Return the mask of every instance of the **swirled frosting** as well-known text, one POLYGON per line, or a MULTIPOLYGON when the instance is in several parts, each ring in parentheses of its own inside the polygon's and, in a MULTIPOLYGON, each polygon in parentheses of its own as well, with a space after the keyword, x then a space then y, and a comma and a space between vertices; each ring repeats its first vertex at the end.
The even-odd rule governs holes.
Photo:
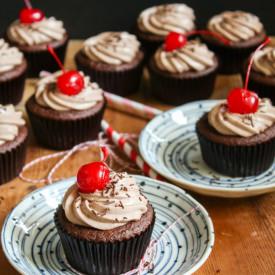
POLYGON ((59 41, 63 39, 66 32, 63 26, 63 22, 55 19, 53 16, 49 18, 45 18, 41 21, 30 24, 24 24, 17 20, 13 23, 11 25, 8 30, 8 38, 20 45, 27 45, 29 46, 42 44, 47 43, 54 41, 59 41))
POLYGON ((139 220, 144 213, 147 212, 147 200, 140 192, 140 190, 134 178, 124 173, 119 173, 111 172, 110 177, 110 181, 104 190, 88 194, 80 193, 76 184, 69 188, 64 197, 62 205, 67 218, 71 223, 82 226, 95 228, 101 230, 107 230, 116 228, 129 222, 139 220))
POLYGON ((89 77, 85 76, 83 81, 85 82, 84 87, 82 91, 76 95, 69 96, 64 94, 59 91, 57 84, 57 78, 63 73, 60 71, 43 77, 38 81, 36 90, 35 95, 35 99, 38 104, 44 107, 47 107, 57 111, 81 110, 85 110, 91 108, 99 102, 103 100, 103 92, 97 83, 91 83, 89 77))
POLYGON ((139 15, 138 22, 138 26, 141 31, 148 33, 150 33, 161 36, 166 36, 170 32, 174 32, 185 33, 194 29, 195 27, 194 22, 195 18, 193 9, 184 4, 168 4, 166 5, 161 5, 152 7, 145 10, 139 15))
POLYGON ((22 117, 22 112, 16 111, 13 105, 5 105, 7 106, 0 105, 0 145, 2 145, 9 141, 13 141, 17 136, 19 132, 19 127, 25 125, 25 122, 22 117))
POLYGON ((263 31, 263 26, 258 17, 250 13, 245 12, 241 11, 227 11, 212 17, 208 24, 208 29, 223 36, 232 42, 236 42, 245 41, 249 39, 254 37, 263 31))
POLYGON ((130 63, 136 56, 139 50, 140 44, 137 39, 135 35, 130 34, 126 32, 104 32, 85 41, 84 45, 83 50, 86 56, 92 61, 115 65, 119 65, 123 63, 130 63))
POLYGON ((0 73, 5 72, 6 72, 21 64, 23 60, 23 54, 15 47, 10 47, 8 43, 6 43, 4 39, 0 39, 0 73))
POLYGON ((210 67, 214 66, 214 53, 209 50, 206 45, 197 40, 190 40, 184 47, 168 52, 163 49, 163 47, 160 47, 155 54, 154 57, 155 62, 158 68, 163 71, 167 71, 173 73, 181 73, 189 71, 202 71, 210 67))
POLYGON ((271 103, 270 99, 261 99, 257 112, 249 114, 243 114, 233 113, 229 112, 228 108, 225 102, 217 105, 208 113, 208 120, 211 126, 216 129, 216 131, 224 135, 234 136, 249 137, 260 133, 264 131, 275 123, 275 107, 271 103))
POLYGON ((275 47, 267 47, 263 49, 255 52, 253 60, 253 64, 252 66, 253 70, 254 70, 263 74, 267 76, 275 76, 275 47))

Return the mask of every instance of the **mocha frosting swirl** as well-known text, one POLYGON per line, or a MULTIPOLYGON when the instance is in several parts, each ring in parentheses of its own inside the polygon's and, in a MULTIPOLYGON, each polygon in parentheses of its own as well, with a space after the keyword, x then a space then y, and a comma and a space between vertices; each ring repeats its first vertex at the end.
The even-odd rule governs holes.
POLYGON ((253 70, 261 73, 267 76, 275 76, 275 47, 267 47, 263 49, 255 52, 253 60, 253 64, 252 66, 253 70))
POLYGON ((193 9, 184 4, 168 4, 166 5, 161 5, 152 7, 145 10, 139 15, 138 22, 138 26, 140 30, 144 32, 153 34, 164 37, 170 32, 185 33, 192 30, 196 27, 194 23, 195 18, 193 9))
POLYGON ((214 66, 214 53, 209 50, 206 45, 197 40, 192 40, 187 42, 187 44, 183 47, 170 52, 165 51, 162 46, 158 49, 154 56, 155 63, 160 70, 169 72, 174 73, 181 73, 189 71, 202 71, 210 67, 214 66))
POLYGON ((15 47, 10 47, 8 43, 6 43, 4 39, 0 39, 0 73, 6 72, 21 64, 23 61, 23 54, 15 47))
POLYGON ((113 65, 119 65, 123 63, 130 63, 136 56, 140 48, 140 44, 136 38, 136 36, 125 32, 104 32, 85 41, 83 51, 87 57, 91 60, 96 62, 100 62, 113 65))
POLYGON ((49 18, 45 18, 41 21, 30 24, 24 24, 17 20, 13 23, 11 25, 8 30, 8 35, 9 39, 21 45, 27 45, 29 46, 42 44, 47 43, 54 41, 59 41, 63 39, 66 33, 66 31, 63 26, 63 22, 55 19, 53 16, 49 18))
POLYGON ((254 37, 263 31, 263 26, 258 17, 250 13, 245 12, 241 11, 227 11, 215 16, 209 21, 208 25, 208 29, 212 31, 221 35, 232 42, 236 42, 245 41, 249 39, 254 37))
POLYGON ((208 120, 211 126, 216 129, 216 131, 224 135, 234 136, 249 137, 261 133, 271 126, 275 123, 275 107, 271 103, 270 99, 261 99, 257 112, 249 114, 243 114, 233 113, 229 112, 228 108, 225 102, 219 104, 212 109, 208 114, 208 120))
POLYGON ((58 90, 57 83, 57 78, 62 74, 61 70, 53 74, 50 74, 40 79, 37 84, 35 95, 35 99, 38 104, 44 107, 47 107, 57 111, 81 110, 85 110, 91 108, 99 102, 103 100, 103 92, 97 83, 91 83, 89 77, 85 76, 84 79, 84 88, 81 92, 76 95, 66 95, 62 93, 58 90))
POLYGON ((22 117, 22 112, 16 111, 13 105, 5 105, 7 106, 0 105, 0 145, 2 145, 9 141, 13 141, 18 135, 19 131, 19 127, 25 125, 25 122, 22 117))
POLYGON ((143 214, 147 212, 147 200, 140 192, 140 190, 134 178, 124 173, 118 173, 112 172, 110 176, 110 181, 103 191, 98 191, 88 194, 80 193, 76 184, 69 188, 64 197, 62 205, 67 218, 71 223, 87 227, 90 227, 101 230, 110 230, 126 224, 131 221, 139 221, 143 214))

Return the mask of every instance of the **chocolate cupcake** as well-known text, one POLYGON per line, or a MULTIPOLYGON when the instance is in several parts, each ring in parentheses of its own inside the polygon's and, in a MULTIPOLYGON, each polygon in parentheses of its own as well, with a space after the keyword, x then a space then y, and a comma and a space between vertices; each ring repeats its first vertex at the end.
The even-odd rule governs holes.
POLYGON ((227 11, 220 14, 216 15, 210 19, 207 26, 208 30, 221 36, 229 40, 231 43, 226 44, 212 36, 203 36, 204 40, 212 50, 216 52, 220 60, 221 65, 220 69, 220 73, 225 74, 232 74, 241 73, 245 61, 248 57, 265 39, 265 31, 263 26, 258 17, 250 13, 239 11, 227 11))
POLYGON ((223 102, 214 107, 211 111, 203 116, 196 124, 196 130, 199 140, 203 159, 210 167, 220 173, 234 177, 241 177, 254 176, 260 174, 270 168, 273 163, 275 155, 275 108, 268 99, 261 99, 258 106, 254 105, 257 103, 249 103, 254 110, 248 110, 247 102, 256 102, 255 97, 250 100, 254 93, 242 90, 244 101, 235 102, 239 111, 235 110, 231 110, 229 102, 223 102))
POLYGON ((6 34, 6 38, 9 43, 19 48, 19 50, 23 52, 28 62, 29 66, 28 73, 29 77, 37 77, 42 70, 53 72, 57 70, 58 66, 54 60, 50 56, 47 50, 47 46, 49 45, 54 48, 56 52, 62 61, 64 60, 68 39, 68 35, 63 25, 62 21, 57 20, 53 17, 44 17, 44 14, 40 11, 36 9, 30 9, 26 8, 21 11, 19 20, 14 21, 8 28, 6 34), (34 12, 39 13, 39 18, 28 20, 24 14, 24 10, 34 10, 34 12))
POLYGON ((55 214, 55 223, 68 262, 73 268, 82 273, 91 275, 110 274, 121 274, 137 268, 149 244, 155 220, 155 216, 153 208, 145 197, 140 191, 135 179, 125 173, 108 172, 107 168, 103 163, 97 162, 83 166, 79 171, 77 183, 68 189, 63 199, 62 206, 59 206, 55 214), (99 179, 96 175, 99 170, 103 173, 105 180, 99 179), (79 176, 80 173, 85 174, 85 178, 79 176), (86 186, 84 190, 80 189, 82 185, 86 186))
MULTIPOLYGON (((249 88, 252 90, 257 91, 260 97, 266 97, 270 99, 274 105, 275 103, 275 47, 268 46, 263 49, 256 52, 253 59, 252 69, 250 75, 249 88)), ((246 65, 243 72, 243 78, 245 81, 246 65)))
POLYGON ((60 83, 61 77, 65 75, 60 71, 43 77, 37 82, 35 94, 26 102, 26 107, 35 136, 40 144, 53 149, 68 149, 82 142, 95 139, 100 129, 100 125, 105 108, 105 101, 102 90, 97 83, 91 83, 89 77, 83 75, 73 71, 67 73, 77 73, 76 77, 83 76, 83 87, 74 94, 67 93, 61 89, 60 83))
POLYGON ((91 77, 92 80, 97 82, 105 90, 120 95, 125 96, 135 92, 138 90, 142 74, 144 54, 140 48, 140 44, 134 35, 124 32, 104 32, 85 41, 85 42, 81 50, 76 54, 75 59, 78 68, 91 77))
POLYGON ((13 105, 5 105, 7 106, 0 105, 0 184, 5 183, 17 177, 23 166, 25 161, 27 142, 28 130, 22 117, 22 112, 16 111, 13 105))
MULTIPOLYGON (((155 97, 165 103, 175 105, 180 105, 187 102, 195 100, 208 98, 212 93, 216 76, 218 69, 218 60, 214 53, 209 50, 206 45, 197 40, 191 40, 183 44, 183 46, 170 50, 169 45, 165 44, 159 48, 151 58, 148 67, 150 75, 150 81, 152 93, 155 97)), ((168 35, 176 36, 176 34, 172 34, 168 35)), ((171 41, 169 38, 167 41, 171 41)))
POLYGON ((166 36, 171 32, 175 32, 184 34, 195 29, 195 17, 193 9, 184 4, 170 4, 155 6, 148 8, 141 13, 138 18, 137 22, 136 33, 143 46, 145 49, 148 56, 151 56, 154 52, 164 41, 166 36))
POLYGON ((10 47, 8 43, 6 43, 4 39, 0 39, 0 104, 6 105, 7 104, 12 104, 16 105, 21 101, 23 93, 27 69, 27 63, 22 53, 18 49, 14 47, 10 47))

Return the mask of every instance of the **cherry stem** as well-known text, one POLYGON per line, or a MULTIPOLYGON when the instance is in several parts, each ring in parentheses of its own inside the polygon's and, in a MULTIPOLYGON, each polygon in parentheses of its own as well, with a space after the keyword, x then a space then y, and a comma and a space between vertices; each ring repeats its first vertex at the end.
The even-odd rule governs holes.
POLYGON ((24 0, 25 4, 25 5, 28 9, 32 9, 32 6, 30 0, 24 0))
POLYGON ((59 66, 63 72, 64 74, 65 72, 65 70, 63 65, 59 58, 52 47, 49 45, 48 44, 47 48, 50 53, 54 58, 59 66))
POLYGON ((211 36, 219 40, 223 43, 227 45, 231 43, 230 40, 229 40, 218 34, 208 30, 195 30, 193 31, 188 32, 185 34, 188 38, 188 36, 199 34, 197 35, 204 35, 211 36))
POLYGON ((244 89, 247 90, 248 88, 248 84, 251 70, 254 59, 256 53, 269 43, 270 43, 271 40, 270 37, 266 37, 265 41, 260 44, 254 52, 251 57, 249 61, 249 62, 246 74, 244 89))

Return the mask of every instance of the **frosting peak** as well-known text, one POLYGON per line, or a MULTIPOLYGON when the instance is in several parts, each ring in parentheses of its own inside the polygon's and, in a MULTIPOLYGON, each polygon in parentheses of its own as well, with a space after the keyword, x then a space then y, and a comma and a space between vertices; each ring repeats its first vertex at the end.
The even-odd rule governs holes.
POLYGON ((267 47, 263 49, 256 52, 255 53, 253 61, 253 67, 252 65, 253 70, 254 70, 263 74, 267 76, 275 76, 275 47, 267 47))
POLYGON ((136 56, 139 50, 140 44, 136 38, 136 36, 125 32, 104 32, 96 36, 90 38, 84 42, 83 50, 87 57, 92 61, 115 65, 119 65, 123 63, 130 63, 136 56))
POLYGON ((23 54, 15 47, 10 47, 8 43, 6 43, 4 39, 0 39, 0 73, 5 72, 6 72, 21 64, 23 60, 23 54))
POLYGON ((227 11, 212 17, 208 24, 208 29, 221 35, 232 42, 236 42, 245 41, 249 39, 254 37, 263 31, 263 26, 258 17, 250 13, 245 12, 241 11, 227 11))
POLYGON ((58 41, 63 39, 66 32, 63 26, 63 22, 57 20, 53 17, 48 18, 44 18, 43 20, 29 24, 24 24, 17 20, 9 26, 8 33, 9 39, 21 45, 29 45, 27 46, 37 45, 54 41, 58 41))
POLYGON ((10 141, 14 140, 17 136, 19 132, 19 127, 25 125, 25 121, 22 118, 22 112, 16 111, 13 105, 8 105, 4 106, 0 104, 0 145, 2 145, 7 142, 10 141))
POLYGON ((101 230, 109 230, 123 225, 131 221, 139 220, 143 214, 147 211, 147 199, 141 194, 138 186, 134 178, 125 173, 118 173, 112 172, 110 175, 110 182, 103 191, 98 191, 88 194, 80 193, 75 183, 65 194, 62 205, 66 216, 69 221, 75 224, 83 226, 95 228, 101 230))
POLYGON ((234 136, 249 137, 254 135, 259 134, 264 131, 275 123, 275 107, 271 103, 270 99, 261 99, 259 104, 258 111, 254 113, 248 114, 243 114, 233 113, 229 112, 226 102, 219 104, 212 109, 208 114, 208 120, 211 126, 216 129, 216 131, 224 135, 234 136))
POLYGON ((62 93, 58 90, 57 83, 57 78, 62 74, 61 70, 53 74, 50 74, 42 78, 38 81, 36 90, 35 95, 36 102, 40 105, 46 107, 59 111, 80 110, 85 110, 91 108, 99 102, 103 100, 103 92, 97 83, 90 83, 90 77, 84 76, 84 88, 81 92, 76 95, 66 95, 62 93))
POLYGON ((165 5, 154 6, 145 10, 139 15, 138 22, 139 29, 144 32, 150 33, 161 36, 165 37, 169 32, 185 33, 194 29, 195 27, 194 22, 195 18, 193 9, 184 4, 169 4, 165 5))
POLYGON ((160 70, 167 71, 173 73, 181 73, 189 71, 202 71, 210 67, 214 66, 214 53, 209 50, 206 45, 197 40, 189 40, 185 46, 179 49, 169 52, 165 51, 161 46, 155 54, 154 59, 157 66, 160 70))

